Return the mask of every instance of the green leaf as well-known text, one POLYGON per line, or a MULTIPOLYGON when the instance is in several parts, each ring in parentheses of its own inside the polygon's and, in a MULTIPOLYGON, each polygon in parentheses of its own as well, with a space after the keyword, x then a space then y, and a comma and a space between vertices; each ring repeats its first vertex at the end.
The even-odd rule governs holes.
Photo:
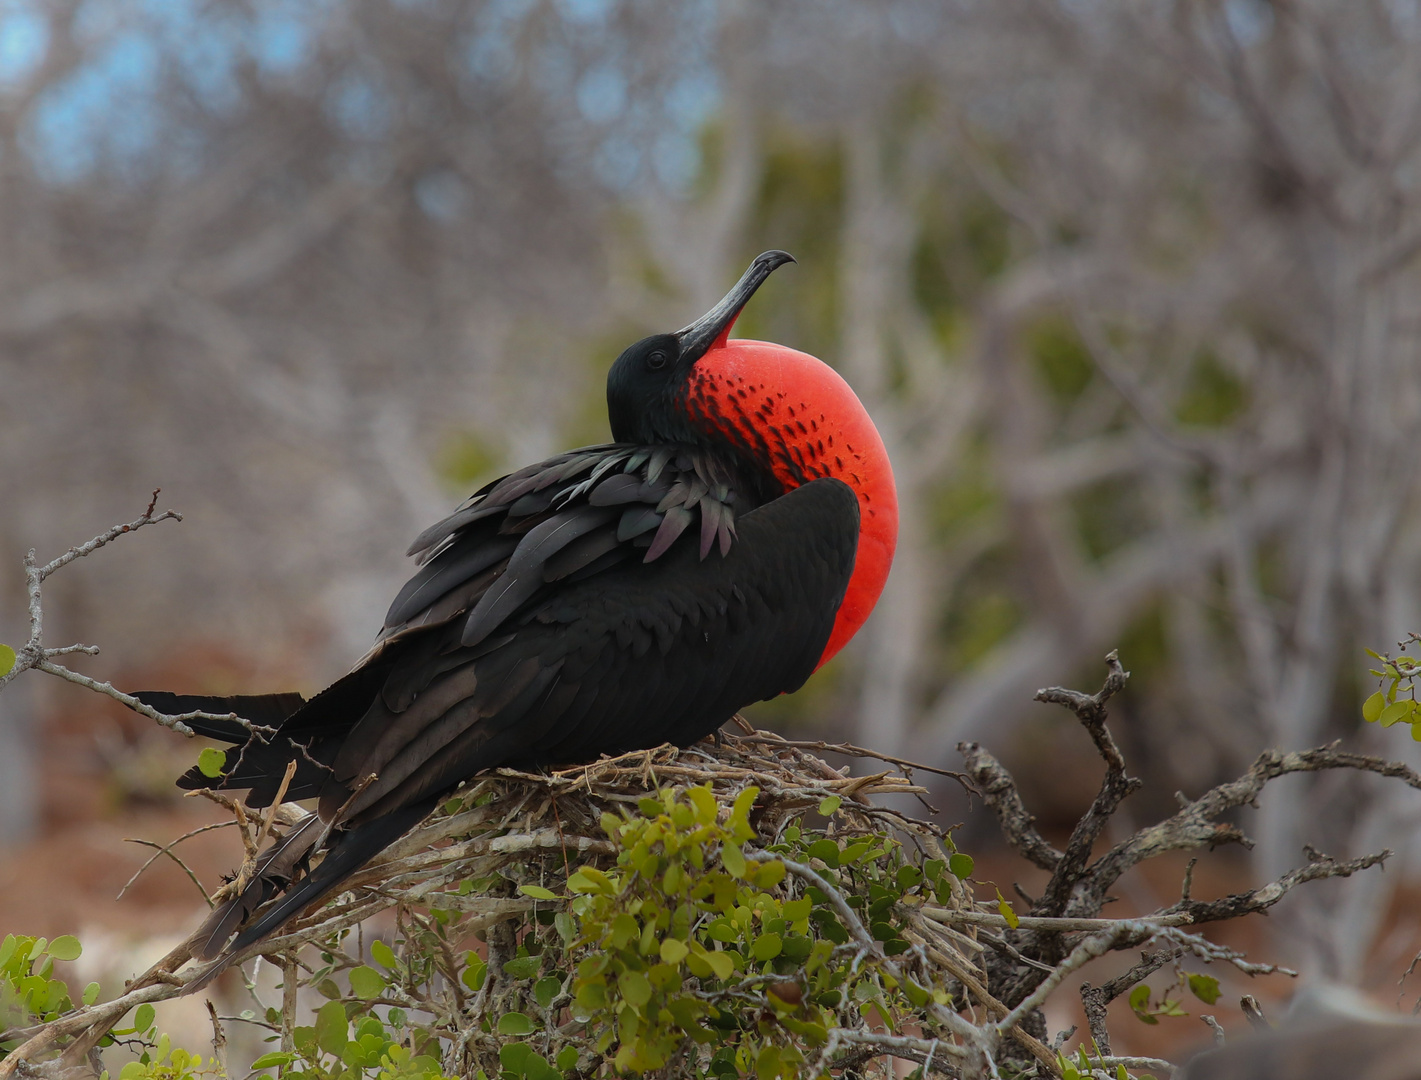
POLYGON ((504 1036, 518 1036, 532 1034, 536 1027, 528 1016, 520 1012, 510 1012, 502 1015, 499 1019, 497 1026, 497 1034, 504 1036))
POLYGON ((565 944, 571 944, 577 937, 576 923, 568 912, 563 911, 557 913, 554 919, 554 926, 565 944))
POLYGON ((16 660, 16 654, 13 648, 7 645, 0 644, 0 677, 2 677, 10 672, 14 667, 16 660))
POLYGON ((695 810, 696 819, 699 824, 706 825, 714 823, 719 809, 710 785, 699 785, 691 788, 686 792, 695 810))
POLYGON ((822 816, 829 817, 836 813, 842 802, 841 796, 831 796, 822 800, 818 806, 818 813, 822 816))
POLYGON ((757 961, 764 962, 772 959, 781 954, 783 946, 782 938, 778 934, 766 933, 756 938, 752 945, 751 952, 757 961))
POLYGON ((746 862, 744 855, 739 845, 731 843, 725 843, 722 849, 721 860, 727 872, 737 879, 743 878, 745 874, 746 862))
POLYGON ((315 1022, 315 1035, 317 1044, 321 1050, 339 1057, 343 1052, 348 1041, 348 1022, 344 1005, 338 1001, 329 1001, 319 1010, 315 1022))
POLYGON ((777 860, 772 862, 759 863, 756 871, 755 882, 761 890, 768 890, 779 884, 786 875, 787 871, 783 863, 777 860))
POLYGON ((840 864, 840 857, 841 853, 838 844, 834 841, 826 838, 815 841, 807 849, 808 856, 813 859, 818 859, 831 868, 838 868, 840 864))
POLYGON ((1384 710, 1386 703, 1384 693, 1379 690, 1368 697, 1362 707, 1362 715, 1366 722, 1376 722, 1384 710))
POLYGON ((145 1032, 152 1027, 155 1017, 155 1010, 152 1004, 144 1003, 138 1006, 134 1015, 134 1025, 136 1030, 141 1033, 145 1032))
POLYGON ((519 1076, 525 1072, 527 1061, 534 1052, 529 1044, 522 1042, 515 1042, 499 1047, 499 1060, 504 1069, 519 1076))
POLYGON ((525 884, 519 887, 519 892, 534 899, 543 900, 554 900, 558 899, 557 895, 550 890, 541 886, 525 884))
POLYGON ((570 1070, 577 1064, 578 1058, 578 1051, 576 1047, 572 1046, 565 1046, 557 1055, 555 1061, 557 1068, 565 1071, 570 1070))
POLYGON ((570 891, 578 893, 589 893, 600 892, 606 895, 615 895, 616 888, 606 874, 590 866, 585 866, 580 868, 567 878, 567 885, 570 891))
POLYGON ((284 1066, 291 1063, 295 1058, 294 1054, 287 1052, 275 1051, 262 1055, 252 1062, 251 1069, 256 1070, 284 1066))
POLYGON ((1378 721, 1383 728, 1389 727, 1401 720, 1410 716, 1412 703, 1406 700, 1392 702, 1383 709, 1378 717, 1378 721))
POLYGON ((634 971, 624 971, 617 981, 623 998, 634 1006, 639 1007, 646 1005, 650 1000, 653 992, 650 982, 643 973, 634 971))
POLYGON ((373 959, 382 966, 391 970, 399 968, 401 965, 390 947, 383 941, 376 939, 371 944, 370 950, 373 959))
POLYGON ((703 959, 711 968, 716 978, 723 981, 730 978, 734 972, 734 962, 730 955, 723 951, 707 951, 703 959))
POLYGON ((199 771, 208 778, 216 778, 221 776, 226 760, 226 753, 221 750, 209 747, 202 750, 199 755, 198 764, 199 771))
POLYGON ((48 946, 48 954, 56 960, 69 961, 77 959, 81 954, 82 948, 78 938, 72 935, 63 935, 54 939, 48 946))
POLYGON ((516 979, 527 979, 535 975, 541 966, 541 956, 526 956, 513 959, 504 963, 502 967, 504 974, 516 979))
POLYGON ((372 1000, 379 997, 388 984, 386 978, 374 968, 367 966, 361 966, 350 970, 349 977, 352 993, 363 1000, 372 1000))
POLYGON ((1208 1005, 1214 1005, 1221 995, 1221 991, 1218 980, 1211 976, 1203 974, 1188 974, 1188 984, 1191 991, 1198 999, 1208 1005))
POLYGON ((1148 1024, 1154 1025, 1158 1023, 1158 1019, 1149 1013, 1150 989, 1147 984, 1141 983, 1132 989, 1128 998, 1128 1003, 1139 1019, 1148 1024))
POLYGON ((962 880, 970 878, 974 869, 974 861, 970 855, 958 852, 950 856, 948 863, 948 868, 953 875, 962 880))
POLYGON ((1012 929, 1016 929, 1019 924, 1019 919, 1012 906, 1006 899, 998 894, 998 911, 1007 922, 1012 929))
POLYGON ((689 948, 683 941, 673 938, 668 938, 662 941, 659 952, 662 960, 666 963, 673 965, 679 964, 689 954, 689 948))
POLYGON ((562 983, 560 979, 554 976, 545 976, 535 983, 533 991, 534 997, 541 1008, 547 1008, 555 1000, 562 990, 562 983))
POLYGON ((91 982, 85 988, 83 992, 82 999, 83 1004, 87 1006, 93 1005, 97 999, 100 993, 100 984, 97 982, 91 982))

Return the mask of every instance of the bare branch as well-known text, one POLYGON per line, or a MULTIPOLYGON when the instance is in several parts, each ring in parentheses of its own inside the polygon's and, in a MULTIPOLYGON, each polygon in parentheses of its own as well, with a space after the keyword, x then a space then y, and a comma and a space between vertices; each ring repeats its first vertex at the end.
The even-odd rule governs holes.
POLYGON ((1106 703, 1125 686, 1129 676, 1120 663, 1118 653, 1112 650, 1105 658, 1109 673, 1100 691, 1092 696, 1059 687, 1041 689, 1035 696, 1038 701, 1059 704, 1071 709, 1086 729, 1106 764, 1106 773, 1098 793, 1091 806, 1075 826, 1063 856, 1054 869, 1052 877, 1034 911, 1042 915, 1058 915, 1064 912, 1084 872, 1095 842, 1122 801, 1141 786, 1141 780, 1127 776, 1124 759, 1106 725, 1106 703))

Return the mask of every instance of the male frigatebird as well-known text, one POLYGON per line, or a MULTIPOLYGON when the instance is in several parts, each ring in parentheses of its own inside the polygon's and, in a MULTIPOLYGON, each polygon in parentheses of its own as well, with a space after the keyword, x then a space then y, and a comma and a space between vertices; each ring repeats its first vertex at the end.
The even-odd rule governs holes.
POLYGON ((413 542, 424 565, 396 596, 375 646, 349 674, 307 702, 294 694, 219 699, 146 692, 142 700, 167 712, 231 713, 278 730, 262 740, 231 721, 192 722, 199 734, 242 745, 216 782, 195 768, 178 781, 185 788, 247 789, 247 806, 268 807, 295 761, 285 799, 318 799, 317 811, 260 855, 245 890, 217 908, 192 941, 196 958, 231 957, 331 892, 374 855, 414 826, 459 785, 487 768, 574 763, 669 742, 684 746, 711 734, 744 705, 797 689, 859 630, 883 589, 897 537, 894 477, 880 436, 855 394, 833 369, 807 354, 771 343, 727 339, 733 322, 760 285, 792 256, 773 250, 760 255, 721 302, 685 329, 640 340, 621 354, 608 373, 607 396, 613 443, 566 452, 493 481, 413 542))

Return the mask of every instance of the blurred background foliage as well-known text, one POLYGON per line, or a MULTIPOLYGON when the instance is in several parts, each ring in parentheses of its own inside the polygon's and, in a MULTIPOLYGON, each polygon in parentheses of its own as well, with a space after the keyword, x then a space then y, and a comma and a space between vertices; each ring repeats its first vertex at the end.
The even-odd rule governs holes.
MULTIPOLYGON (((1111 646, 1135 672, 1121 733, 1151 790, 1198 790, 1240 769, 1260 748, 1368 739, 1356 706, 1370 690, 1361 646, 1387 647, 1417 625, 1421 559, 1414 458, 1421 417, 1418 166, 1421 8, 1408 0, 1156 0, 1126 5, 1025 0, 312 0, 0 0, 0 568, 0 639, 22 636, 22 551, 56 552, 141 507, 155 486, 188 520, 72 569, 47 592, 47 637, 99 642, 95 675, 183 690, 317 689, 362 653, 408 568, 399 555, 417 531, 483 480, 563 447, 606 439, 602 378, 624 344, 700 314, 758 250, 782 246, 800 259, 766 286, 738 330, 816 353, 844 373, 873 413, 895 459, 904 511, 901 547, 890 587, 865 633, 799 695, 759 707, 758 720, 784 730, 845 738, 951 768, 959 739, 988 740, 1022 775, 1048 828, 1084 805, 1097 769, 1061 719, 1030 700, 1039 685, 1091 682, 1111 646)), ((1364 779, 1298 780, 1270 792, 1257 825, 1256 872, 1272 874, 1298 860, 1305 816, 1311 840, 1339 857, 1398 847, 1403 873, 1329 886, 1290 907, 1289 941, 1334 976, 1363 979, 1394 891, 1413 877, 1414 806, 1364 779)), ((75 798, 101 812, 159 796, 146 779, 103 801, 40 776, 147 777, 173 741, 32 679, 0 701, 0 831, 15 843, 72 820, 75 798)))

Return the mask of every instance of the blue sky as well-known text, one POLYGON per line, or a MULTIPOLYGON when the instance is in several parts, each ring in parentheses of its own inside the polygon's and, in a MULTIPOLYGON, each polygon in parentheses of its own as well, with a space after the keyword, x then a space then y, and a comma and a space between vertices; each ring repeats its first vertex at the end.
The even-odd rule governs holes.
MULTIPOLYGON (((87 56, 79 69, 46 90, 34 106, 25 134, 25 147, 46 177, 60 184, 81 179, 103 162, 121 169, 145 165, 162 123, 158 99, 162 57, 175 57, 185 82, 207 107, 217 111, 241 106, 234 72, 239 61, 250 57, 262 72, 278 78, 299 68, 311 51, 319 23, 339 0, 272 0, 230 9, 197 0, 84 0, 74 29, 87 56)), ((578 118, 603 135, 597 166, 604 182, 617 189, 633 184, 650 169, 662 183, 675 187, 689 183, 699 166, 696 136, 717 105, 717 88, 708 57, 695 63, 696 42, 706 41, 696 5, 689 5, 680 78, 656 102, 633 101, 622 59, 612 43, 604 60, 582 71, 554 51, 543 59, 542 79, 575 106, 578 118)), ((23 84, 44 60, 50 41, 42 0, 0 0, 0 95, 23 84)), ((472 77, 507 77, 508 44, 517 21, 527 13, 531 0, 493 0, 481 8, 476 30, 462 53, 472 77)), ((333 84, 329 101, 333 117, 354 138, 378 138, 389 118, 378 87, 354 72, 333 84)), ((619 0, 561 0, 559 10, 568 23, 569 39, 596 42, 606 29, 619 0)), ((713 0, 706 0, 702 14, 713 17, 713 0)))

